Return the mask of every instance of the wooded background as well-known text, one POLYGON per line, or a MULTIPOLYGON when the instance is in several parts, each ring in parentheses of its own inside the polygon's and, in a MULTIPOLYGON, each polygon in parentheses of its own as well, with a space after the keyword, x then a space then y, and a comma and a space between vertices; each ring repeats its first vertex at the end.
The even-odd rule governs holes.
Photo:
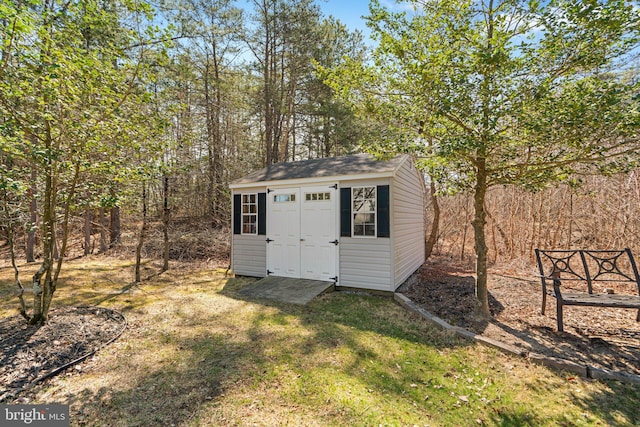
MULTIPOLYGON (((491 263, 512 264, 532 267, 534 262, 534 248, 557 249, 578 248, 618 249, 628 247, 637 252, 640 247, 640 172, 636 170, 629 173, 607 177, 597 176, 585 177, 579 187, 560 184, 535 192, 515 187, 496 187, 490 190, 487 198, 489 259, 491 263)), ((434 252, 457 260, 470 261, 474 256, 471 223, 473 215, 472 194, 439 197, 441 213, 440 229, 434 252)))
POLYGON ((372 0, 367 23, 378 46, 366 48, 361 35, 322 13, 313 0, 251 0, 241 9, 233 0, 17 0, 0 4, 0 225, 15 278, 22 314, 32 325, 45 323, 65 257, 124 248, 123 230, 135 230, 135 283, 141 282, 141 261, 151 245, 161 248, 162 271, 169 269, 169 259, 226 258, 230 214, 229 182, 251 171, 275 162, 334 156, 363 151, 386 155, 407 151, 416 155, 429 183, 432 218, 428 249, 464 260, 473 245, 478 317, 490 318, 486 273, 491 262, 531 261, 533 248, 638 248, 638 203, 637 170, 640 148, 639 63, 640 11, 624 0, 603 2, 492 0, 408 1, 414 9, 401 11, 372 0), (32 278, 33 313, 29 314, 19 273, 18 258, 42 263, 32 278))

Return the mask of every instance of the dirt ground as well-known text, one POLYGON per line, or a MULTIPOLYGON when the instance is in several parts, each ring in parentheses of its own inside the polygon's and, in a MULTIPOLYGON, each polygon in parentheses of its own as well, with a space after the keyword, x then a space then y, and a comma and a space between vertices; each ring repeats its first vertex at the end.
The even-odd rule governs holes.
POLYGON ((44 326, 40 327, 27 325, 25 319, 18 315, 0 321, 0 394, 0 402, 8 401, 21 393, 24 388, 49 375, 59 368, 94 352, 114 338, 123 330, 124 318, 112 310, 94 307, 72 307, 53 309, 50 314, 50 321, 44 326))
POLYGON ((555 298, 547 297, 546 315, 541 315, 541 285, 534 270, 491 270, 489 276, 489 297, 493 320, 488 323, 477 323, 472 320, 475 296, 474 278, 471 271, 436 257, 425 264, 416 274, 415 278, 398 290, 431 313, 453 324, 494 339, 516 346, 524 351, 562 358, 596 367, 631 373, 640 374, 640 323, 636 322, 636 310, 592 307, 564 307, 564 332, 557 332, 556 327, 555 298))

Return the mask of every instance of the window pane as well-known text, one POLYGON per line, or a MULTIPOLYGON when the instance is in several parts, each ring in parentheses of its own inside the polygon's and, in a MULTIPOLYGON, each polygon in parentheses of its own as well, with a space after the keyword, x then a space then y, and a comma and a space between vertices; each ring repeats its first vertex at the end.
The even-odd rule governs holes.
POLYGON ((242 221, 242 234, 257 234, 257 215, 253 214, 243 214, 242 221))
POLYGON ((366 225, 364 226, 365 230, 365 235, 368 236, 375 236, 375 225, 371 224, 372 225, 366 225))
POLYGON ((274 195, 273 197, 274 203, 278 203, 295 202, 295 194, 281 194, 279 195, 274 195))
POLYGON ((375 212, 375 200, 366 200, 363 204, 363 209, 361 210, 368 212, 375 212))
POLYGON ((365 198, 374 199, 376 195, 375 192, 376 188, 374 187, 366 187, 364 190, 365 195, 364 196, 365 198))
POLYGON ((354 214, 354 223, 355 225, 368 224, 375 224, 375 214, 366 213, 356 213, 358 214, 354 214))

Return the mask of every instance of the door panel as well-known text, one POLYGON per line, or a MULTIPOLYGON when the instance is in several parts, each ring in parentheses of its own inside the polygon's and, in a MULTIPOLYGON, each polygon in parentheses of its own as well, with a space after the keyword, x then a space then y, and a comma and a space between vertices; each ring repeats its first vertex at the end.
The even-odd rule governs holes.
POLYGON ((300 222, 301 250, 300 258, 301 264, 301 278, 332 281, 337 275, 337 245, 333 243, 337 238, 337 218, 336 214, 337 204, 337 190, 328 186, 321 186, 317 187, 302 187, 300 196, 301 212, 300 222))
POLYGON ((267 234, 270 241, 267 246, 267 269, 275 276, 300 278, 300 201, 298 188, 278 189, 267 194, 268 216, 267 214, 268 226, 267 234))

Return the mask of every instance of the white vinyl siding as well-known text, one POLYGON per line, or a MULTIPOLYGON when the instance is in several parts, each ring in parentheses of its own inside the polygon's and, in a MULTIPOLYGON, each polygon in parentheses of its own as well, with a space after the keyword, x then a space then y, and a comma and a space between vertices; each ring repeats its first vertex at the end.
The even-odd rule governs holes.
POLYGON ((339 276, 338 285, 366 289, 386 291, 393 291, 392 284, 392 259, 390 239, 365 239, 341 237, 339 247, 339 276))
POLYGON ((394 252, 394 290, 399 286, 415 271, 424 263, 425 257, 424 190, 423 177, 413 166, 412 162, 406 161, 398 171, 395 178, 391 198, 391 217, 394 252))
POLYGON ((255 277, 266 277, 266 236, 238 235, 233 235, 232 246, 232 269, 234 274, 255 277))

